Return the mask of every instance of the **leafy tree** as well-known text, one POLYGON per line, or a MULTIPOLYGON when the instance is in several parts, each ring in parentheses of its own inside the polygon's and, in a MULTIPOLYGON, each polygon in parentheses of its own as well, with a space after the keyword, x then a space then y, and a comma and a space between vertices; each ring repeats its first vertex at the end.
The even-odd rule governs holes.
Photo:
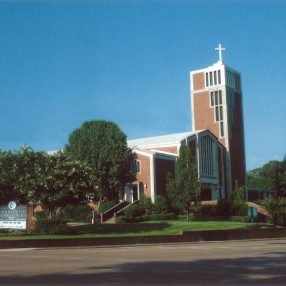
POLYGON ((154 213, 157 214, 162 214, 167 213, 167 201, 166 197, 161 195, 157 195, 155 200, 154 207, 154 213))
POLYGON ((130 162, 131 158, 129 150, 127 146, 126 136, 116 124, 112 122, 102 121, 90 121, 88 122, 84 122, 81 127, 74 130, 69 137, 69 143, 66 147, 66 150, 77 160, 81 160, 89 164, 92 168, 98 182, 100 197, 100 201, 104 198, 111 200, 117 199, 119 192, 124 189, 124 185, 128 182, 133 181, 133 177, 130 171, 130 162))
POLYGON ((280 218, 285 218, 286 216, 286 199, 284 198, 270 198, 272 197, 268 198, 263 202, 263 206, 268 212, 274 224, 277 225, 280 218))
POLYGON ((245 216, 247 213, 247 205, 245 201, 245 188, 244 186, 240 186, 239 188, 238 182, 236 179, 235 184, 235 189, 233 190, 231 200, 232 198, 231 205, 231 209, 232 215, 241 216, 245 216))
POLYGON ((187 219, 189 222, 189 214, 191 210, 192 203, 196 204, 199 200, 200 190, 200 183, 198 178, 197 165, 196 158, 192 154, 190 149, 185 146, 180 147, 180 153, 177 162, 177 166, 176 170, 177 174, 176 179, 172 178, 171 172, 167 174, 167 183, 166 187, 168 196, 174 208, 182 209, 186 211, 187 215, 187 219))
POLYGON ((260 189, 276 190, 279 197, 286 197, 286 155, 282 161, 270 161, 264 165, 260 168, 254 169, 247 172, 248 187, 260 189))
POLYGON ((64 152, 59 152, 52 156, 44 152, 39 152, 35 151, 30 148, 24 147, 19 155, 19 159, 16 166, 19 177, 15 183, 14 186, 16 190, 26 197, 27 201, 32 201, 35 205, 40 203, 43 208, 49 215, 49 217, 54 217, 59 209, 67 205, 74 205, 82 203, 90 193, 96 193, 96 179, 92 173, 92 169, 84 163, 70 159, 64 152))
POLYGON ((13 151, 2 151, 0 148, 0 199, 1 203, 7 203, 11 200, 15 200, 19 203, 26 203, 27 201, 26 197, 22 194, 15 187, 16 182, 21 174, 21 170, 19 170, 18 165, 21 159, 21 152, 19 151, 11 152, 13 151))

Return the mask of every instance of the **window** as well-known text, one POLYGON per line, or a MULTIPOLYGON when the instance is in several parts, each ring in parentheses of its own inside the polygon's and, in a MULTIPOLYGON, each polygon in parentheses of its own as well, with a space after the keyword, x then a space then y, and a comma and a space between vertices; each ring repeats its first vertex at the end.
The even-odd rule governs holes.
POLYGON ((220 106, 220 120, 223 120, 223 108, 224 107, 220 106))
POLYGON ((209 136, 203 136, 201 139, 200 145, 201 149, 201 173, 204 175, 212 176, 214 175, 213 158, 213 142, 209 136))
POLYGON ((227 70, 226 73, 226 81, 227 85, 233 88, 235 87, 235 76, 233 72, 227 70))
POLYGON ((217 85, 217 71, 214 71, 214 84, 217 85))
POLYGON ((224 137, 224 128, 223 121, 220 122, 220 127, 221 137, 224 137))
POLYGON ((136 173, 140 173, 140 161, 138 160, 135 160, 131 161, 131 172, 135 174, 136 173))
POLYGON ((222 94, 222 90, 216 90, 218 91, 214 91, 210 92, 210 103, 211 107, 214 107, 214 112, 215 122, 219 122, 220 136, 220 137, 224 137, 224 127, 223 122, 224 116, 223 111, 224 113, 223 106, 223 101, 222 94))
POLYGON ((219 90, 219 104, 222 104, 222 92, 223 91, 219 90))
POLYGON ((214 106, 214 92, 211 92, 211 106, 214 106))
POLYGON ((215 71, 207 72, 205 74, 205 86, 207 87, 216 85, 221 84, 221 71, 219 70, 215 71))
POLYGON ((209 85, 208 77, 208 73, 206 73, 205 76, 206 83, 206 87, 210 86, 209 85))
POLYGON ((218 121, 219 121, 219 113, 217 105, 215 108, 215 120, 218 121))

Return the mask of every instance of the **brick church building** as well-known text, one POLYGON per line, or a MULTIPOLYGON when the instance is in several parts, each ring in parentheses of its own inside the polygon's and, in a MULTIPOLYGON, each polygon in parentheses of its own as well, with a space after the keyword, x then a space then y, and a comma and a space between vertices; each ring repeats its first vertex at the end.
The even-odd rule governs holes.
POLYGON ((138 200, 144 194, 154 202, 156 195, 166 195, 166 177, 168 172, 175 174, 175 167, 181 146, 189 146, 197 158, 198 168, 198 175, 201 182, 201 200, 215 200, 221 198, 229 198, 235 185, 235 180, 238 180, 239 185, 246 185, 245 148, 244 141, 243 110, 241 84, 241 74, 223 63, 221 53, 223 49, 219 44, 219 61, 210 67, 190 72, 191 88, 192 125, 193 131, 183 133, 133 140, 129 140, 128 145, 137 158, 131 162, 131 170, 136 176, 136 181, 125 186, 125 201, 132 202, 138 200))

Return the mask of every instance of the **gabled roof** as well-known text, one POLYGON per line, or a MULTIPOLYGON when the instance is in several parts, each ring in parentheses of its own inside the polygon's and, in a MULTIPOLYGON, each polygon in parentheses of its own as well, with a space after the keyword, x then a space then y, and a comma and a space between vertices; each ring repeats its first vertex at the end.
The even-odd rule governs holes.
POLYGON ((165 145, 180 144, 182 140, 183 140, 189 137, 197 134, 204 131, 205 130, 198 130, 196 131, 188 132, 165 135, 161 136, 144 138, 132 140, 128 140, 127 143, 129 148, 136 147, 145 147, 155 145, 165 145))

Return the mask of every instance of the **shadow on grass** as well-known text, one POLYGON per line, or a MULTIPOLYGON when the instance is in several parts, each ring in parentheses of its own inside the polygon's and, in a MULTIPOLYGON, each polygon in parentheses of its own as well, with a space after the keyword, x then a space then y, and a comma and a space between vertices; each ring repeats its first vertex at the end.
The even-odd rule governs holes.
POLYGON ((171 225, 165 222, 163 223, 146 223, 142 224, 138 223, 118 224, 104 224, 84 225, 74 226, 73 228, 78 231, 79 234, 119 234, 136 233, 140 234, 142 233, 146 233, 154 231, 159 231, 169 227, 171 225))

